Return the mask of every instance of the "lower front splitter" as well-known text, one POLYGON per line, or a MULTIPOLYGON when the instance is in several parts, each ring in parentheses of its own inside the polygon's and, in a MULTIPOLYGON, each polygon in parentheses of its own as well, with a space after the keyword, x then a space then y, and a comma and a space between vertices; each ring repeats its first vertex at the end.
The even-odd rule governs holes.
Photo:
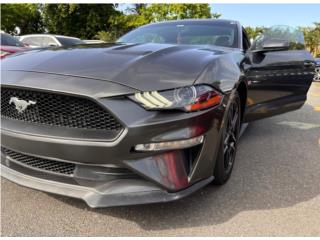
POLYGON ((48 180, 27 175, 9 168, 1 164, 1 176, 19 185, 47 192, 84 200, 92 208, 117 206, 134 205, 151 203, 166 202, 173 201, 185 197, 198 190, 212 181, 213 177, 200 181, 185 189, 178 192, 171 193, 167 192, 148 182, 138 179, 118 179, 99 186, 95 188, 48 180))

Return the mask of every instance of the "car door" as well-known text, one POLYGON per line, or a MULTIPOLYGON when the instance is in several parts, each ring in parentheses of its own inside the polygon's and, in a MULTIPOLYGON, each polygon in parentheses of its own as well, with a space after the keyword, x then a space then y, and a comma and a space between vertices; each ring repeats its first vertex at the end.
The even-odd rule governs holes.
POLYGON ((303 34, 298 30, 285 26, 277 26, 267 30, 257 39, 246 53, 242 66, 248 83, 247 106, 244 121, 247 122, 273 116, 298 109, 304 104, 308 90, 313 80, 315 63, 311 54, 305 50, 303 34))

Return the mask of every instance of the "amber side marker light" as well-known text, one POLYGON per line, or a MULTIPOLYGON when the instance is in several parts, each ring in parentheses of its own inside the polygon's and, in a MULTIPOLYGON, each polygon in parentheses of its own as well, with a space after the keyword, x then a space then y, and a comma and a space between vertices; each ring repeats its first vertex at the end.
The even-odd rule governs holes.
POLYGON ((186 109, 191 112, 192 111, 196 111, 212 107, 220 104, 222 99, 222 97, 218 92, 214 91, 210 91, 200 96, 196 99, 195 103, 186 106, 186 109))

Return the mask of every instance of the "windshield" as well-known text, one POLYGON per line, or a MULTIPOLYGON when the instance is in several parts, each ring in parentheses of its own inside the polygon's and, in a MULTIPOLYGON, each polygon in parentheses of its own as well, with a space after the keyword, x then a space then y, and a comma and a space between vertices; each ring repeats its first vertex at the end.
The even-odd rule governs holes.
POLYGON ((214 21, 203 21, 183 22, 179 23, 175 22, 170 22, 157 24, 147 25, 136 29, 121 37, 117 42, 126 43, 154 43, 177 44, 206 45, 216 45, 220 46, 238 48, 237 29, 237 24, 234 22, 221 22, 212 20, 214 21))
POLYGON ((69 46, 81 44, 84 44, 84 42, 79 39, 75 38, 70 38, 60 37, 56 37, 59 42, 64 46, 69 46))
POLYGON ((24 47, 24 46, 19 40, 12 36, 8 34, 1 33, 1 45, 12 46, 20 47, 24 47))

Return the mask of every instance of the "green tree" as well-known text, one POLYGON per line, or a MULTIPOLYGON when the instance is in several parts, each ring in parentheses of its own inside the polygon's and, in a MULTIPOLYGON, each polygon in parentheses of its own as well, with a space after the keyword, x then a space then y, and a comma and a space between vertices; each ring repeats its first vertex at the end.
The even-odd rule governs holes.
POLYGON ((115 9, 116 5, 114 4, 45 4, 43 12, 44 16, 44 20, 46 27, 50 33, 60 34, 74 36, 82 38, 87 38, 89 39, 96 35, 96 33, 100 31, 109 29, 110 25, 109 20, 110 16, 117 14, 119 12, 115 9))
POLYGON ((96 37, 97 37, 102 40, 107 41, 113 41, 122 35, 133 29, 151 22, 147 19, 146 19, 144 15, 138 14, 132 14, 124 15, 126 14, 123 14, 119 15, 114 15, 109 18, 110 28, 106 31, 102 31, 98 33, 96 37), (103 37, 101 39, 101 36, 105 36, 103 37))
POLYGON ((38 33, 44 31, 42 19, 40 9, 40 4, 1 4, 1 29, 11 34, 15 35, 19 33, 20 34, 38 33), (19 29, 19 31, 16 30, 19 29))
POLYGON ((305 42, 306 46, 310 51, 312 53, 316 56, 319 54, 320 54, 320 22, 315 22, 313 27, 300 27, 300 29, 304 34, 305 42))
POLYGON ((155 22, 169 20, 185 19, 192 18, 212 18, 212 17, 209 4, 150 4, 149 6, 143 9, 142 14, 152 22, 155 22))
POLYGON ((246 27, 245 29, 248 35, 249 39, 254 39, 259 35, 265 30, 265 27, 246 27))
POLYGON ((136 13, 139 14, 143 11, 142 10, 146 8, 147 4, 133 4, 133 6, 134 6, 131 10, 136 13))

